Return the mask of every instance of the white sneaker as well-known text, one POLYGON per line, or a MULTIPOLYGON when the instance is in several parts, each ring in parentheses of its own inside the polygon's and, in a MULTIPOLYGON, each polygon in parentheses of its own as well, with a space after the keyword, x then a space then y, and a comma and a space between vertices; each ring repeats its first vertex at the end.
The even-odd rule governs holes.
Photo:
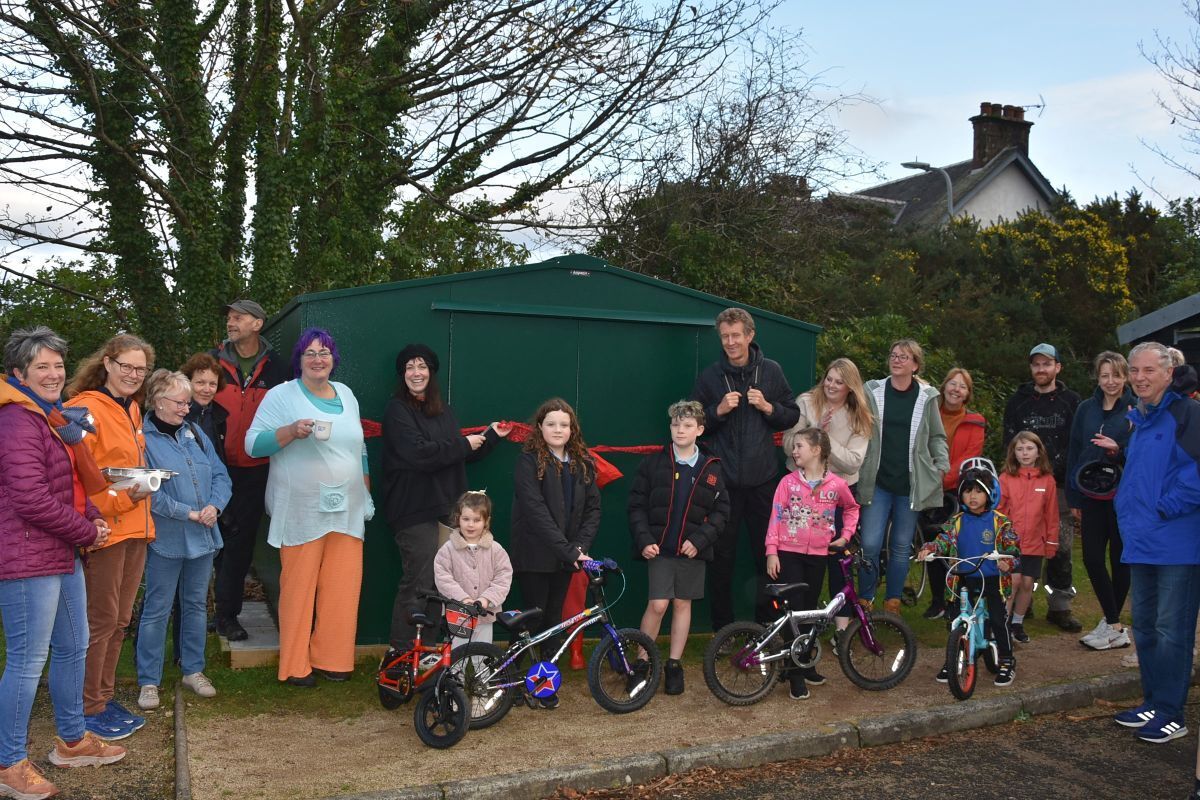
POLYGON ((1131 645, 1131 640, 1129 636, 1128 629, 1117 630, 1113 628, 1110 628, 1109 636, 1106 649, 1117 649, 1127 647, 1131 645))
MULTIPOLYGON (((1102 617, 1094 629, 1080 638, 1079 641, 1086 646, 1092 647, 1091 640, 1107 639, 1107 633, 1110 629, 1106 619, 1102 617)), ((1102 648, 1093 648, 1096 649, 1104 649, 1102 648)))
POLYGON ((140 709, 145 710, 150 710, 157 709, 160 705, 160 699, 157 685, 141 685, 137 703, 140 709))
POLYGON ((201 672, 185 675, 182 679, 182 685, 191 690, 201 697, 210 698, 216 696, 217 691, 210 680, 201 672))

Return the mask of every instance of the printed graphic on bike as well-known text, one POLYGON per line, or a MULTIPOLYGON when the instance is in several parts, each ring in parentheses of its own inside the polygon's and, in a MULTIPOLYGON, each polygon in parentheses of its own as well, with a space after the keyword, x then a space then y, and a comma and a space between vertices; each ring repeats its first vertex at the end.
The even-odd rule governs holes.
POLYGON ((562 681, 561 671, 551 662, 542 661, 534 664, 526 676, 525 680, 527 691, 537 698, 549 697, 557 693, 562 681))

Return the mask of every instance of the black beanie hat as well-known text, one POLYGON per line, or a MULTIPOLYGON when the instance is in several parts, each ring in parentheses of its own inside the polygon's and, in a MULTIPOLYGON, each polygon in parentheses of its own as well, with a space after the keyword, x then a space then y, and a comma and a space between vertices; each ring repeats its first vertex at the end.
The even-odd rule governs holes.
POLYGON ((435 352, 428 346, 422 343, 409 343, 399 353, 396 359, 395 368, 398 375, 403 375, 407 363, 414 358, 422 358, 432 373, 437 373, 439 369, 439 361, 435 352))
POLYGON ((962 496, 965 490, 969 488, 980 490, 987 496, 987 510, 993 508, 995 500, 994 485, 995 478, 989 471, 982 469, 969 469, 960 476, 958 487, 958 497, 963 507, 962 496))

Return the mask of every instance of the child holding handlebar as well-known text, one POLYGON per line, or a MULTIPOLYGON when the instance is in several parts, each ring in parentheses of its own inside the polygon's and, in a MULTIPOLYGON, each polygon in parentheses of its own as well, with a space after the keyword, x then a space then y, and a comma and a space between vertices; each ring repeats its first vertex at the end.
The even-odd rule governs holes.
MULTIPOLYGON (((961 558, 976 558, 994 551, 1019 556, 1019 542, 1008 518, 994 509, 998 486, 997 477, 986 469, 968 469, 960 478, 958 489, 961 510, 948 521, 935 539, 923 546, 921 557, 930 553, 961 558)), ((950 571, 951 579, 947 594, 948 609, 958 604, 959 584, 965 586, 972 603, 982 590, 986 603, 991 631, 997 647, 1000 666, 994 682, 997 686, 1009 686, 1015 678, 1015 665, 1006 616, 1006 598, 1010 590, 1013 561, 1006 559, 995 561, 983 561, 979 571, 959 575, 961 567, 957 566, 950 571)), ((935 679, 946 684, 949 676, 949 666, 945 664, 935 679)))
MULTIPOLYGON (((513 571, 508 554, 494 538, 490 530, 493 503, 484 491, 468 491, 459 498, 453 509, 451 519, 454 529, 446 543, 439 549, 434 560, 434 572, 437 591, 446 597, 467 604, 477 602, 489 614, 478 621, 471 639, 475 641, 491 642, 493 622, 511 587, 513 571)), ((456 637, 452 644, 456 647, 467 640, 456 637)))

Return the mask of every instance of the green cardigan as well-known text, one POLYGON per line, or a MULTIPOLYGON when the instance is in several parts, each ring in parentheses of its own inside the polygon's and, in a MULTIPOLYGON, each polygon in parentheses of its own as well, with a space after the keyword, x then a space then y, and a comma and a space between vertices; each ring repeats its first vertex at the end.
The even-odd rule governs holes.
MULTIPOLYGON (((911 473, 910 507, 917 511, 942 505, 942 479, 949 466, 947 441, 937 404, 938 389, 919 383, 920 396, 915 406, 910 434, 909 462, 911 473)), ((868 381, 865 385, 867 401, 876 424, 875 435, 870 438, 857 485, 858 501, 865 506, 872 501, 880 459, 884 397, 887 379, 868 381)))

